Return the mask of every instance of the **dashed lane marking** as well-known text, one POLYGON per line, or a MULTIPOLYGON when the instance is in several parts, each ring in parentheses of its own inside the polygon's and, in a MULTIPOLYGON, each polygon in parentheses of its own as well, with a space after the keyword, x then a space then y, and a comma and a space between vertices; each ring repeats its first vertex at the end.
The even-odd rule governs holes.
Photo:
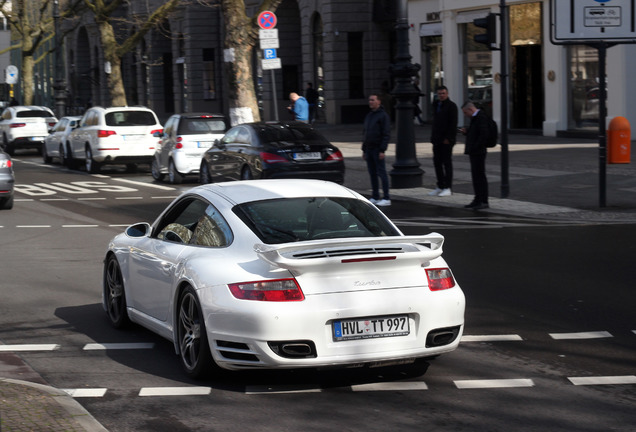
POLYGON ((83 225, 79 224, 75 225, 71 224, 72 225, 62 225, 62 228, 92 228, 99 227, 99 225, 83 225))
POLYGON ((525 379, 501 379, 479 380, 455 380, 454 383, 458 389, 473 389, 496 388, 507 388, 530 387, 534 387, 534 383, 532 379, 525 379))
POLYGON ((110 177, 108 176, 94 175, 95 177, 102 178, 106 178, 123 183, 136 185, 141 186, 163 190, 176 190, 177 188, 169 186, 159 185, 155 184, 136 181, 127 179, 110 177))
POLYGON ((209 395, 211 392, 211 387, 145 387, 140 389, 139 396, 143 397, 154 396, 177 396, 200 395, 209 395))
POLYGON ((154 348, 155 344, 153 343, 106 343, 102 344, 98 343, 92 343, 90 344, 86 344, 83 348, 83 350, 115 350, 138 349, 150 349, 154 348))
POLYGON ((568 333, 550 333, 551 337, 556 340, 563 340, 586 339, 609 338, 613 337, 613 335, 606 331, 596 331, 592 332, 588 332, 568 333))
POLYGON ((81 388, 79 389, 60 389, 70 396, 75 398, 86 397, 103 397, 106 393, 108 389, 104 388, 81 388))
POLYGON ((507 341, 522 341, 523 339, 518 335, 512 334, 510 335, 476 335, 470 336, 463 335, 460 341, 462 342, 484 342, 507 341))
POLYGON ((419 381, 414 381, 412 382, 385 382, 356 385, 351 386, 351 390, 355 392, 370 391, 410 391, 414 390, 419 391, 429 389, 425 382, 419 381))
POLYGON ((56 350, 60 348, 60 344, 14 344, 12 345, 0 345, 0 352, 16 352, 39 351, 52 351, 56 350))
POLYGON ((617 385, 632 384, 636 384, 636 375, 629 375, 625 376, 607 376, 585 377, 569 377, 568 380, 574 385, 617 385))

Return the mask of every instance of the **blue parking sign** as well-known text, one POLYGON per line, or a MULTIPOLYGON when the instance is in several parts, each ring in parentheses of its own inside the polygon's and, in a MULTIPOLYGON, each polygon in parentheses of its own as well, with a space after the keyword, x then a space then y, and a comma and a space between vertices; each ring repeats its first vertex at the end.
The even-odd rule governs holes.
POLYGON ((276 49, 269 48, 271 49, 265 49, 264 52, 264 58, 267 59, 274 59, 278 56, 277 55, 276 49))

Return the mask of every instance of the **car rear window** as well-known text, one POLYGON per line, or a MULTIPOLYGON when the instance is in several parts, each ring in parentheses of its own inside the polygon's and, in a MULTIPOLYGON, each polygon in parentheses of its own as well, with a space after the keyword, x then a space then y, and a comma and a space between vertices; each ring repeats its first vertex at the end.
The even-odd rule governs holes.
POLYGON ((151 126, 157 124, 155 117, 151 112, 145 111, 114 111, 106 114, 105 117, 106 125, 111 126, 151 126))
POLYGON ((221 134, 225 132, 227 128, 225 121, 221 118, 185 118, 180 121, 177 135, 200 134, 205 134, 212 133, 221 134))
POLYGON ((17 111, 16 113, 16 117, 19 118, 24 118, 45 117, 53 117, 53 116, 50 112, 42 110, 25 110, 23 111, 17 111))
POLYGON ((253 232, 266 244, 273 244, 318 239, 331 239, 357 237, 368 237, 395 236, 400 234, 377 208, 361 199, 317 197, 309 198, 279 199, 250 202, 235 206, 234 211, 253 232))
POLYGON ((269 125, 258 130, 258 134, 261 142, 274 143, 278 143, 282 142, 287 143, 293 143, 298 142, 320 144, 330 144, 324 137, 309 126, 299 126, 289 127, 283 126, 269 125))

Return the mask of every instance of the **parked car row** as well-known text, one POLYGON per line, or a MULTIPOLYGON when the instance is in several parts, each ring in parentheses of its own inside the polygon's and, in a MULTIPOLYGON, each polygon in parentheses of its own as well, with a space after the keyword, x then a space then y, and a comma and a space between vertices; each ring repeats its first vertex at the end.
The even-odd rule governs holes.
POLYGON ((13 205, 14 185, 15 181, 11 157, 0 149, 0 209, 11 209, 13 205))

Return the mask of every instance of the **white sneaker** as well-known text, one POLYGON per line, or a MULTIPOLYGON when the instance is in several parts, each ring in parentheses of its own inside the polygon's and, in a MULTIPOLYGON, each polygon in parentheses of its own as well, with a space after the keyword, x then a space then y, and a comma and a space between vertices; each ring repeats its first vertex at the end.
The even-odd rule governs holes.
POLYGON ((374 204, 377 206, 389 206, 391 205, 391 201, 386 199, 383 199, 378 201, 374 204))
POLYGON ((453 195, 450 188, 446 188, 442 190, 441 191, 438 195, 440 197, 444 197, 453 195))
POLYGON ((370 198, 369 201, 373 204, 375 204, 379 201, 373 198, 370 198))
POLYGON ((428 193, 429 196, 438 196, 443 190, 439 188, 436 188, 428 193))

